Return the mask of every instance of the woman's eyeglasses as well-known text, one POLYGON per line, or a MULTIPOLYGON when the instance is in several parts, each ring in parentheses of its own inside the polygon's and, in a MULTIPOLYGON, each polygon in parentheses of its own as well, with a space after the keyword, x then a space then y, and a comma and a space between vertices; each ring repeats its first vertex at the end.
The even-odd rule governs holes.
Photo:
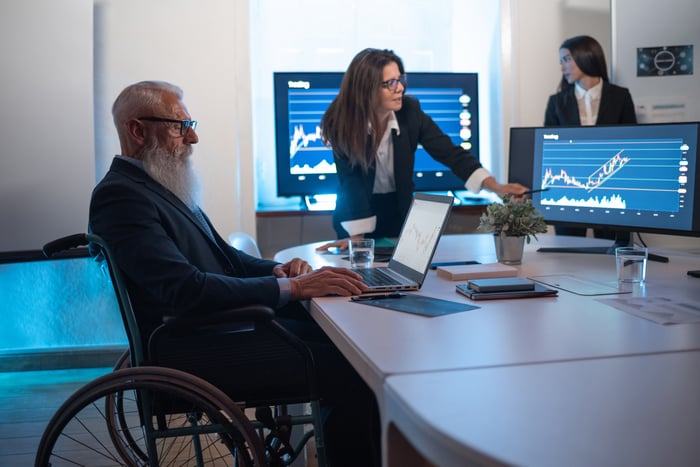
POLYGON ((399 82, 405 89, 407 85, 407 76, 404 74, 399 77, 398 79, 394 78, 381 82, 382 87, 386 88, 393 92, 397 89, 399 82))

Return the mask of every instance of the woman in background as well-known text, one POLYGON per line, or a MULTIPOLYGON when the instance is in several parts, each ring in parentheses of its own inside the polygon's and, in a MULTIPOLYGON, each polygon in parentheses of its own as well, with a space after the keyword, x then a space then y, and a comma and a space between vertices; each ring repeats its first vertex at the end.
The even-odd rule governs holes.
MULTIPOLYGON (((567 39, 561 44, 559 51, 562 79, 557 93, 550 96, 546 108, 544 126, 563 126, 621 124, 636 124, 637 120, 631 95, 628 89, 610 83, 603 49, 595 39, 589 36, 583 35, 567 39)), ((570 235, 585 236, 587 229, 556 226, 555 233, 562 235, 570 235)), ((595 236, 601 238, 615 238, 615 232, 607 230, 594 230, 595 236)), ((618 232, 617 239, 621 241, 629 240, 629 234, 625 232, 618 232)))
POLYGON ((334 227, 341 241, 325 245, 322 250, 332 246, 346 247, 348 237, 397 237, 409 208, 414 192, 413 176, 415 152, 419 143, 436 160, 450 168, 454 174, 465 182, 465 188, 476 193, 483 189, 502 194, 521 195, 528 189, 520 184, 499 184, 472 154, 453 142, 421 108, 417 99, 405 95, 407 81, 402 60, 393 51, 367 48, 358 53, 353 59, 344 75, 339 93, 322 117, 321 128, 324 141, 332 147, 339 181, 336 206, 333 218, 334 227))

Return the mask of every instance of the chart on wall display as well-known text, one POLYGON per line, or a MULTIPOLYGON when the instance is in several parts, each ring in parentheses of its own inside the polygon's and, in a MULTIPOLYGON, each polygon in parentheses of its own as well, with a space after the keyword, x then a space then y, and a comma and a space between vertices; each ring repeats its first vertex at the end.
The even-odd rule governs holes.
POLYGON ((289 110, 290 172, 294 174, 303 174, 326 173, 335 172, 332 150, 323 143, 319 123, 328 106, 338 93, 338 89, 324 89, 319 89, 300 91, 289 89, 289 110))
POLYGON ((573 206, 589 208, 602 208, 628 210, 651 210, 659 212, 678 212, 684 207, 688 166, 684 154, 689 149, 682 139, 672 138, 639 139, 635 140, 549 140, 543 142, 541 187, 549 190, 541 196, 542 206, 573 206))
MULTIPOLYGON (((274 84, 277 196, 303 196, 315 198, 323 193, 335 196, 338 189, 338 180, 332 149, 324 142, 321 132, 321 120, 327 109, 339 93, 344 74, 340 72, 274 72, 273 77, 274 84)), ((421 120, 422 127, 427 133, 433 122, 456 144, 471 152, 478 159, 479 148, 478 74, 471 73, 417 72, 407 75, 405 93, 418 100, 421 108, 433 121, 421 120)), ((431 157, 419 144, 415 150, 415 158, 412 163, 415 191, 447 191, 464 189, 464 182, 447 167, 431 157)), ((400 156, 409 158, 413 155, 401 152, 400 156)), ((400 135, 401 141, 406 140, 409 135, 400 135)))
MULTIPOLYGON (((297 175, 336 172, 331 149, 323 143, 319 123, 328 106, 338 93, 338 88, 321 88, 305 90, 289 90, 289 112, 290 172, 297 175)), ((470 128, 471 116, 468 106, 471 98, 460 89, 442 88, 438 89, 423 88, 412 89, 410 94, 419 100, 424 111, 433 116, 433 120, 453 141, 468 150, 472 149, 471 145, 472 133, 470 128)), ((415 170, 419 171, 444 170, 446 167, 432 159, 423 148, 419 147, 416 153, 415 170)))

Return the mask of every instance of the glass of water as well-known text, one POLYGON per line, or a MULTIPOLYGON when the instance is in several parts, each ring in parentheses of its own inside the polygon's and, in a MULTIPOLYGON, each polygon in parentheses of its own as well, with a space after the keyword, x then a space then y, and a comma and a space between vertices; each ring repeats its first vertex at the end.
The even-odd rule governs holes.
POLYGON ((644 283, 646 276, 646 270, 648 255, 648 251, 646 247, 633 246, 629 247, 619 247, 615 249, 617 277, 619 282, 632 283, 644 283))
POLYGON ((349 256, 352 269, 353 268, 367 268, 371 267, 374 257, 374 239, 368 238, 362 238, 364 239, 350 240, 349 245, 349 256))

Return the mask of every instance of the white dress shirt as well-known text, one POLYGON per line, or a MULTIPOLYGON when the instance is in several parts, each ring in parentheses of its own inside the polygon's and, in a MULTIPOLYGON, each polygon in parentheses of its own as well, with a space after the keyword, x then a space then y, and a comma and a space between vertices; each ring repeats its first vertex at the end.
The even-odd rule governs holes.
POLYGON ((581 124, 583 126, 592 126, 596 124, 600 103, 603 85, 603 80, 601 79, 596 85, 585 91, 578 82, 575 84, 575 88, 581 124))

